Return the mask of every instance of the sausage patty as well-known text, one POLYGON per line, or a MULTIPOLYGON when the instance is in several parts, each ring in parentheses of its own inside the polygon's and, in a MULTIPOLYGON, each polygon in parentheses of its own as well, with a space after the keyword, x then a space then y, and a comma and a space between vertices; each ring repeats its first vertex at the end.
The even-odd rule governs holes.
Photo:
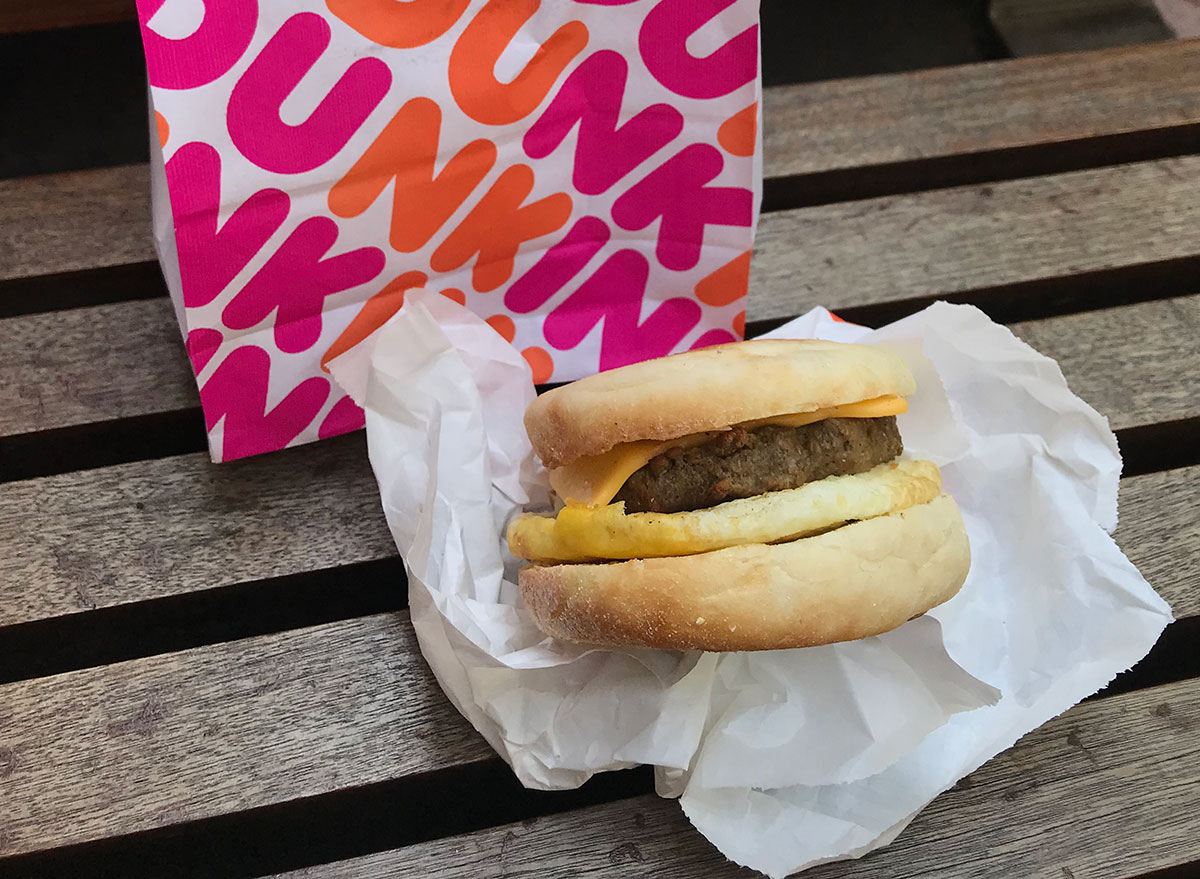
POLYGON ((670 449, 657 456, 629 477, 613 500, 625 502, 627 512, 675 512, 706 508, 730 500, 793 488, 830 476, 860 473, 900 455, 903 447, 894 416, 870 419, 832 418, 799 427, 768 425, 752 429, 734 427, 695 447, 670 449))

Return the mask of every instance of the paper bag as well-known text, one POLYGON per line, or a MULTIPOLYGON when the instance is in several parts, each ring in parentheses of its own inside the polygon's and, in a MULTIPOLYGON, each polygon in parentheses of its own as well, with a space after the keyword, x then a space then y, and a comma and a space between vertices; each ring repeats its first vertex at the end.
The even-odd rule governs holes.
POLYGON ((152 99, 154 224, 159 256, 198 382, 213 460, 228 460, 340 434, 363 426, 363 412, 330 381, 324 364, 374 333, 402 304, 405 290, 428 283, 478 314, 520 350, 536 382, 567 380, 648 357, 740 338, 760 182, 757 0, 335 0, 261 4, 254 0, 137 0, 152 99))

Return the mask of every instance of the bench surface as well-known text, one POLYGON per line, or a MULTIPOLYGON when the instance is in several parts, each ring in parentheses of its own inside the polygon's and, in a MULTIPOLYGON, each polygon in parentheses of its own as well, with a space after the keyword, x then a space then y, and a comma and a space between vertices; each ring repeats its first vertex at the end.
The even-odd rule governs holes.
MULTIPOLYGON (((690 827, 675 803, 656 798, 646 769, 607 774, 570 793, 526 792, 445 698, 422 659, 407 615, 403 568, 385 526, 361 434, 214 467, 208 460, 197 393, 149 238, 148 168, 131 165, 0 181, 0 875, 80 875, 98 865, 111 875, 215 874, 368 877, 492 876, 742 876, 690 827)), ((1193 648, 1200 626, 1200 51, 1198 42, 1175 42, 766 89, 764 96, 765 194, 746 313, 750 335, 819 304, 872 326, 943 300, 974 303, 1059 363, 1072 388, 1110 420, 1126 458, 1117 541, 1169 603, 1178 617, 1149 657, 1102 692, 1037 730, 940 797, 889 847, 856 862, 826 865, 806 875, 1129 877, 1200 862, 1200 659, 1193 648)), ((0 32, 127 19, 129 2, 0 4, 0 32)))

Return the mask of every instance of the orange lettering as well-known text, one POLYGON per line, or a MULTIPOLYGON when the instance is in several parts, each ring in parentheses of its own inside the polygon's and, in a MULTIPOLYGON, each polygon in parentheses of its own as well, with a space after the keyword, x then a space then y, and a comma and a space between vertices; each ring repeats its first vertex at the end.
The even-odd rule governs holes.
POLYGON ((495 78, 495 64, 523 26, 539 8, 541 0, 490 0, 465 27, 452 51, 448 71, 451 90, 458 105, 468 116, 481 123, 495 125, 509 124, 525 117, 538 107, 571 60, 583 50, 588 40, 588 30, 582 22, 573 20, 559 27, 538 49, 533 57, 511 82, 503 83, 495 78))
POLYGON ((697 298, 703 303, 713 306, 724 306, 744 296, 748 288, 752 251, 747 251, 719 268, 697 283, 695 290, 697 298))
POLYGON ((511 343, 515 337, 516 330, 514 321, 508 315, 500 314, 496 314, 486 319, 486 322, 491 326, 507 341, 511 343))
POLYGON ((463 265, 474 255, 478 255, 472 277, 474 288, 480 292, 487 292, 501 286, 512 275, 514 258, 521 243, 554 232, 566 223, 572 211, 572 201, 566 193, 555 193, 527 205, 521 204, 533 189, 534 173, 527 165, 519 164, 506 169, 479 202, 433 253, 430 264, 436 272, 449 272, 463 265))
POLYGON ((733 155, 747 157, 754 154, 757 136, 757 103, 753 103, 729 118, 718 128, 718 141, 725 150, 733 155))
POLYGON ((429 98, 415 98, 404 104, 355 164, 330 190, 328 200, 330 211, 341 217, 357 216, 366 210, 381 194, 390 181, 395 181, 390 237, 391 246, 399 252, 409 253, 420 249, 452 215, 486 176, 496 160, 497 149, 491 141, 480 139, 470 142, 449 160, 442 171, 435 176, 441 121, 441 108, 429 98))
POLYGON ((408 0, 404 3, 393 0, 326 0, 326 5, 334 15, 365 37, 379 44, 401 49, 411 48, 427 44, 441 36, 455 24, 469 4, 470 0, 408 0))
POLYGON ((320 367, 328 373, 328 362, 360 343, 390 319, 403 305, 405 292, 410 289, 421 287, 427 282, 427 276, 423 272, 411 271, 399 275, 364 303, 357 315, 320 358, 320 367))
POLYGON ((554 367, 553 357, 541 347, 533 346, 523 350, 522 354, 531 367, 532 377, 535 384, 542 384, 548 382, 553 375, 554 367))

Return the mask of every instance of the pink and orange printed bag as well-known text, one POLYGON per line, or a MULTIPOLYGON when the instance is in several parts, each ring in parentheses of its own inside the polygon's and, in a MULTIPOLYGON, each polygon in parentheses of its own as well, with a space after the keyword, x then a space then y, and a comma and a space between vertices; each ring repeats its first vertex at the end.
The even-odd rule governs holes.
POLYGON ((427 285, 473 309, 523 353, 537 382, 566 380, 661 354, 740 338, 761 181, 758 3, 752 0, 297 0, 138 0, 155 124, 152 158, 155 231, 159 255, 199 385, 213 460, 229 460, 356 430, 364 415, 330 378, 324 364, 369 336, 401 307, 405 290, 427 285))

